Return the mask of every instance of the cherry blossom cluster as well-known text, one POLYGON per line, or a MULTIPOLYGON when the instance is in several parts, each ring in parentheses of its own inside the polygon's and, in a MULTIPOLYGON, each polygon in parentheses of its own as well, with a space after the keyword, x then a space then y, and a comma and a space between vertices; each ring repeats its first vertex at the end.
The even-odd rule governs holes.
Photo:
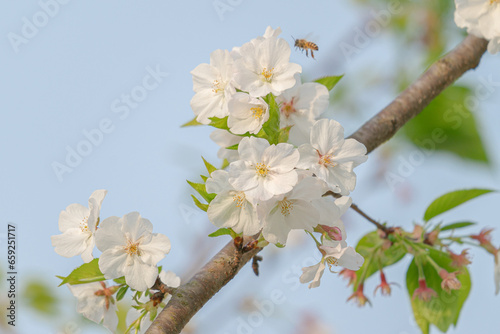
POLYGON ((488 46, 488 50, 491 54, 495 54, 500 51, 500 0, 455 0, 456 7, 455 16, 455 22, 459 28, 467 28, 468 33, 485 39, 489 41, 488 46))
POLYGON ((100 212, 102 203, 107 193, 106 189, 93 192, 88 201, 88 208, 80 204, 71 204, 59 214, 59 228, 62 234, 51 237, 55 252, 64 257, 71 257, 80 255, 85 263, 90 266, 93 259, 93 252, 96 245, 102 253, 98 260, 98 268, 106 280, 114 280, 117 285, 110 286, 104 281, 93 277, 92 270, 87 273, 76 273, 74 277, 82 280, 76 284, 67 284, 70 290, 78 300, 77 311, 96 323, 102 323, 107 328, 114 332, 118 323, 116 300, 115 294, 121 289, 125 293, 129 287, 139 293, 142 298, 134 298, 135 302, 126 320, 136 329, 147 328, 156 315, 158 304, 165 305, 171 296, 166 296, 161 302, 152 306, 149 289, 157 282, 157 277, 164 284, 170 287, 176 287, 180 285, 180 279, 172 272, 159 271, 157 264, 170 250, 170 241, 164 234, 152 233, 153 227, 150 221, 141 217, 138 212, 132 212, 121 217, 113 216, 100 221, 100 212), (86 283, 85 279, 93 279, 93 283, 86 283))
POLYGON ((323 256, 321 262, 315 266, 303 269, 302 283, 311 282, 310 287, 316 287, 326 266, 341 266, 354 270, 360 269, 364 258, 345 242, 345 229, 340 217, 351 204, 350 192, 354 190, 356 183, 354 168, 367 160, 365 146, 353 139, 344 139, 344 130, 337 121, 319 118, 329 105, 329 92, 325 85, 315 82, 301 83, 301 66, 290 62, 291 48, 285 40, 278 36, 282 30, 268 27, 264 35, 232 50, 215 50, 210 57, 210 64, 200 64, 192 71, 194 96, 190 102, 198 123, 211 125, 217 128, 210 137, 221 147, 217 157, 226 160, 226 168, 212 171, 205 183, 206 192, 216 197, 208 201, 207 213, 210 221, 219 229, 230 229, 238 235, 260 235, 260 244, 271 243, 284 247, 290 230, 306 230, 314 239, 313 232, 321 232, 321 242, 315 241, 323 256))

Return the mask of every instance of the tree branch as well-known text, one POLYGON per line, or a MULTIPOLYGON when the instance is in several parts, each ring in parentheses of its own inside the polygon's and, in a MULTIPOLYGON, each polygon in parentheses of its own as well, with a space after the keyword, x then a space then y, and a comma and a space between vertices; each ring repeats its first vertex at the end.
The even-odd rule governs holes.
MULTIPOLYGON (((465 72, 476 67, 487 48, 486 40, 469 35, 452 51, 430 67, 424 74, 405 90, 390 104, 367 122, 350 137, 355 139, 364 144, 369 152, 389 139, 408 121, 424 109, 431 101, 465 72)), ((244 254, 235 248, 232 240, 186 283, 177 288, 171 299, 155 320, 146 333, 150 334, 179 333, 196 312, 216 293, 235 276, 238 272, 260 249, 254 249, 244 254)), ((254 239, 245 237, 245 243, 254 239)))

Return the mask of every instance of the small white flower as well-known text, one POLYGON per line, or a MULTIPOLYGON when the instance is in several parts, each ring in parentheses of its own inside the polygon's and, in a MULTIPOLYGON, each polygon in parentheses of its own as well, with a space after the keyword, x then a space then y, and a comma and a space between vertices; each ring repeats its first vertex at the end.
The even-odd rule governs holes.
POLYGON ((305 177, 297 183, 290 192, 268 201, 263 207, 265 211, 263 215, 264 223, 263 235, 266 240, 271 243, 285 245, 289 232, 293 229, 303 229, 312 232, 319 222, 321 214, 317 208, 313 205, 312 201, 320 199, 324 193, 322 186, 322 181, 313 177, 305 177))
POLYGON ((219 49, 211 53, 210 58, 210 64, 203 63, 197 66, 191 73, 193 77, 193 89, 196 93, 191 101, 191 106, 194 112, 197 116, 196 120, 203 124, 210 124, 209 118, 214 117, 222 118, 228 115, 228 102, 232 94, 236 92, 233 81, 234 71, 233 60, 228 51, 219 49))
POLYGON ((329 103, 329 94, 328 90, 324 85, 317 83, 308 83, 302 84, 300 81, 300 76, 297 75, 297 84, 293 87, 283 92, 276 100, 280 105, 280 124, 281 128, 292 126, 289 135, 289 142, 297 146, 308 143, 311 129, 315 121, 326 109, 329 103))
MULTIPOLYGON (((172 297, 171 295, 164 297, 162 303, 155 306, 150 302, 150 298, 144 294, 142 294, 138 301, 141 303, 135 306, 140 305, 144 307, 139 310, 134 307, 130 308, 127 314, 126 321, 127 327, 129 326, 140 317, 144 309, 148 309, 147 314, 143 316, 138 325, 139 327, 138 333, 145 333, 152 323, 157 314, 157 307, 164 307, 172 297), (147 303, 151 303, 152 304, 143 305, 147 303), (152 308, 155 312, 151 312, 152 308), (152 315, 154 317, 152 320, 152 315)), ((171 271, 166 272, 162 270, 159 275, 162 282, 169 287, 177 288, 180 284, 181 280, 176 274, 171 271)), ((135 333, 132 329, 131 333, 135 333)), ((137 328, 134 325, 133 329, 137 328)))
POLYGON ((217 153, 217 157, 222 160, 226 159, 230 163, 239 159, 239 155, 237 150, 228 149, 226 148, 237 144, 241 141, 243 137, 234 135, 229 132, 225 130, 219 129, 215 129, 210 135, 210 137, 217 145, 221 147, 217 153))
POLYGON ((298 150, 293 147, 293 145, 285 143, 280 143, 276 145, 270 145, 267 140, 261 138, 251 137, 244 137, 240 143, 238 149, 240 160, 231 163, 229 168, 229 183, 237 190, 245 192, 247 196, 257 200, 264 201, 270 199, 274 196, 284 194, 292 190, 298 180, 297 172, 294 169, 300 157, 298 150))
POLYGON ((311 282, 309 288, 319 287, 321 278, 327 265, 332 272, 331 266, 338 266, 353 270, 357 270, 364 264, 364 258, 359 254, 352 247, 348 247, 345 241, 332 241, 324 238, 323 245, 319 247, 323 255, 323 256, 320 262, 313 266, 302 268, 303 273, 300 278, 300 283, 306 283, 311 282))
POLYGON ((236 71, 235 81, 242 91, 247 91, 251 96, 258 97, 266 96, 269 92, 277 96, 287 89, 293 87, 296 81, 295 76, 296 73, 301 73, 302 69, 300 65, 289 62, 291 50, 287 42, 283 38, 270 37, 259 41, 246 43, 240 49, 240 53, 241 57, 235 63, 236 71))
POLYGON ((229 174, 223 170, 217 170, 211 173, 211 178, 207 179, 206 184, 206 189, 208 193, 216 193, 217 195, 211 202, 207 211, 208 218, 213 224, 219 228, 231 228, 237 233, 242 233, 245 235, 253 235, 260 231, 262 227, 262 223, 258 218, 256 210, 253 203, 249 201, 244 191, 238 191, 228 182, 229 174))
POLYGON ((142 218, 138 212, 133 212, 121 217, 110 217, 104 220, 96 233, 96 246, 103 252, 99 260, 99 267, 101 271, 107 279, 112 279, 124 276, 127 284, 132 288, 140 291, 144 291, 152 286, 155 282, 158 275, 158 270, 156 265, 170 250, 171 245, 169 240, 164 234, 152 233, 153 226, 149 220, 142 218))
POLYGON ((108 288, 104 282, 93 282, 93 283, 74 285, 67 285, 70 290, 77 299, 77 311, 87 318, 98 324, 102 322, 104 326, 113 332, 115 332, 118 324, 117 307, 114 298, 111 296, 116 292, 116 288, 108 288))
POLYGON ((308 169, 318 177, 326 182, 331 190, 342 195, 348 195, 350 191, 354 190, 356 182, 356 175, 352 169, 367 160, 365 146, 354 139, 348 139, 344 140, 344 131, 341 125, 333 120, 323 119, 316 122, 311 130, 310 139, 310 143, 299 146, 300 160, 297 166, 299 168, 308 169))
POLYGON ((254 98, 245 93, 239 92, 234 94, 228 105, 229 109, 228 126, 231 132, 235 134, 244 134, 248 132, 252 134, 256 134, 261 130, 263 125, 269 118, 269 108, 262 98, 254 98))
POLYGON ((490 53, 494 54, 500 51, 500 0, 455 0, 456 7, 455 16, 455 22, 459 28, 467 28, 467 32, 476 36, 489 40, 488 49, 490 53))
MULTIPOLYGON (((270 38, 276 38, 280 35, 282 31, 281 28, 274 29, 270 26, 268 26, 263 36, 259 36, 256 38, 251 40, 250 43, 252 43, 256 45, 260 44, 263 40, 270 38)), ((241 47, 233 47, 231 54, 234 60, 241 58, 241 56, 240 51, 241 47)))
POLYGON ((51 236, 52 245, 55 247, 55 252, 60 255, 66 257, 70 257, 81 254, 82 259, 86 263, 90 262, 93 258, 92 253, 95 244, 94 239, 94 233, 97 227, 102 202, 107 193, 107 190, 95 190, 89 198, 89 209, 80 204, 71 204, 59 214, 59 230, 63 233, 60 235, 51 236))

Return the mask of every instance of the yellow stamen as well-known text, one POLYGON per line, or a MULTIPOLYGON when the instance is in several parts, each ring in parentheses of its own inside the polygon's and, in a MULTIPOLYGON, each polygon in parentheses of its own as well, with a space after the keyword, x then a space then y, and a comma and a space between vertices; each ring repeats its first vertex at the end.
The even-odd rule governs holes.
POLYGON ((267 166, 263 163, 257 163, 255 167, 256 168, 256 172, 259 176, 266 177, 269 171, 269 167, 267 166))
POLYGON ((80 228, 82 232, 87 232, 89 231, 88 224, 88 216, 85 216, 82 220, 79 225, 80 225, 80 228))
POLYGON ((338 264, 338 259, 333 257, 328 257, 325 259, 326 261, 329 265, 330 266, 332 265, 337 266, 338 264))
POLYGON ((139 242, 134 243, 132 242, 133 241, 127 240, 127 246, 125 246, 125 250, 128 255, 134 255, 141 256, 141 252, 139 248, 139 242))
POLYGON ((240 208, 244 208, 245 207, 246 197, 244 193, 242 192, 237 192, 233 197, 233 201, 236 202, 236 207, 240 208))
POLYGON ((272 68, 269 70, 265 67, 264 67, 261 73, 262 76, 264 81, 271 82, 273 75, 274 68, 272 68))
POLYGON ((221 82, 218 80, 214 80, 212 84, 212 92, 217 94, 218 93, 222 92, 224 90, 222 82, 221 82))
POLYGON ((490 0, 490 5, 499 4, 500 2, 500 0, 490 0))
POLYGON ((281 201, 279 202, 280 210, 282 215, 286 217, 287 216, 290 214, 293 209, 293 202, 289 201, 286 197, 281 201))
POLYGON ((264 109, 261 107, 254 107, 250 109, 252 112, 253 116, 255 119, 259 119, 262 118, 263 112, 264 114, 264 109))
POLYGON ((326 167, 335 167, 337 163, 333 162, 333 157, 330 155, 322 155, 320 154, 319 164, 323 165, 326 167))

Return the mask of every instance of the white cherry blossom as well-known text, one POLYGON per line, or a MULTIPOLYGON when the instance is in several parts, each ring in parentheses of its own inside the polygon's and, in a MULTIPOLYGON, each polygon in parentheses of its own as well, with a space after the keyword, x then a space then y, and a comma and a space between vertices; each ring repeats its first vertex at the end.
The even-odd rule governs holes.
POLYGON ((323 245, 319 247, 323 256, 321 260, 318 264, 308 267, 302 268, 303 273, 300 277, 300 283, 306 283, 311 282, 309 288, 319 287, 321 278, 327 265, 332 272, 331 266, 338 266, 353 270, 357 270, 364 264, 364 258, 356 252, 354 248, 347 246, 346 241, 332 241, 324 238, 323 245))
POLYGON ((77 311, 90 320, 98 324, 102 323, 108 329, 113 332, 115 332, 118 324, 117 307, 114 299, 112 296, 116 291, 116 287, 107 287, 105 282, 91 282, 93 283, 73 285, 66 284, 72 293, 77 299, 77 311))
POLYGON ((75 203, 70 205, 59 214, 59 230, 63 233, 59 235, 51 236, 51 241, 56 253, 65 257, 72 257, 80 254, 85 263, 90 262, 93 258, 92 253, 95 245, 94 236, 99 219, 100 210, 103 200, 107 193, 107 190, 96 190, 91 195, 88 202, 89 207, 87 208, 80 204, 75 203))
POLYGON ((265 139, 253 137, 245 137, 240 143, 238 149, 240 160, 231 163, 229 167, 229 183, 237 190, 245 192, 247 196, 260 201, 270 200, 273 196, 284 194, 292 190, 298 180, 297 172, 294 170, 300 157, 298 150, 294 148, 292 144, 282 143, 271 145, 265 139))
POLYGON ((292 126, 290 130, 288 142, 297 146, 308 143, 311 129, 315 122, 316 118, 320 116, 326 109, 329 103, 329 93, 327 88, 321 84, 312 82, 301 84, 299 75, 296 76, 297 82, 295 86, 285 91, 275 99, 280 104, 280 124, 281 128, 292 126))
POLYGON ((226 148, 238 144, 243 138, 243 137, 232 134, 226 130, 219 129, 215 129, 210 135, 210 137, 220 148, 217 153, 217 157, 222 160, 226 159, 230 163, 239 159, 239 155, 237 150, 228 149, 226 148))
POLYGON ((171 245, 169 240, 164 234, 152 233, 153 226, 149 220, 142 218, 138 212, 133 212, 121 217, 110 217, 104 220, 96 234, 96 246, 103 252, 99 260, 99 267, 101 271, 107 279, 112 279, 124 276, 127 284, 132 288, 140 291, 144 291, 152 286, 155 282, 158 275, 158 270, 156 265, 170 250, 171 245))
POLYGON ((254 98, 245 93, 239 92, 234 94, 228 105, 229 109, 228 126, 231 132, 235 134, 244 134, 248 132, 252 134, 256 134, 261 130, 263 125, 269 118, 269 107, 262 98, 254 98))
POLYGON ((289 45, 283 38, 270 37, 254 43, 250 42, 243 45, 240 49, 240 53, 241 57, 235 62, 236 70, 235 81, 241 90, 248 92, 251 96, 258 97, 266 96, 269 92, 277 96, 287 89, 293 87, 296 81, 295 74, 303 72, 300 65, 289 62, 291 50, 289 45))
POLYGON ((455 22, 459 28, 467 28, 467 32, 478 37, 484 38, 490 41, 488 45, 488 51, 493 54, 494 54, 500 51, 500 0, 455 0, 456 7, 455 16, 455 22))
POLYGON ((191 71, 193 78, 193 89, 196 93, 191 100, 191 107, 197 116, 196 120, 203 124, 210 124, 209 118, 214 117, 222 118, 228 115, 228 102, 233 94, 236 92, 233 81, 234 71, 234 62, 228 51, 219 49, 212 52, 210 56, 210 64, 201 64, 191 71))
POLYGON ((228 181, 229 173, 223 170, 217 170, 211 173, 211 178, 207 179, 206 184, 206 190, 210 193, 216 193, 217 195, 211 202, 207 211, 208 218, 213 224, 219 228, 232 228, 234 232, 246 235, 254 235, 262 229, 262 224, 258 216, 254 205, 247 197, 244 191, 235 190, 233 186, 228 181))
POLYGON ((323 119, 316 122, 311 130, 310 139, 310 144, 304 144, 299 147, 300 156, 300 160, 297 166, 299 168, 308 169, 312 172, 319 178, 325 181, 331 190, 342 195, 347 195, 355 188, 356 180, 356 175, 352 169, 367 160, 365 146, 354 139, 348 139, 344 140, 344 131, 341 125, 333 120, 323 119))

